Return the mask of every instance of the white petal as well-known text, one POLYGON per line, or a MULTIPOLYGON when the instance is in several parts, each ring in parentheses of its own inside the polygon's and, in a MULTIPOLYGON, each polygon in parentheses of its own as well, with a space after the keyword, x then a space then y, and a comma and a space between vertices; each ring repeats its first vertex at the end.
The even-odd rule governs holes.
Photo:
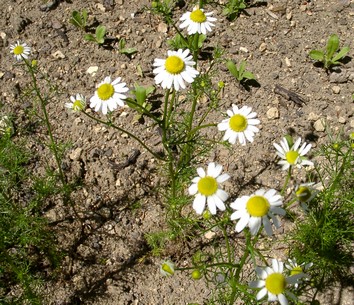
POLYGON ((284 294, 279 294, 278 297, 278 299, 281 305, 288 305, 288 302, 284 294))
POLYGON ((193 204, 193 208, 196 212, 198 215, 202 214, 205 208, 206 198, 206 197, 200 194, 197 194, 194 200, 193 204))
POLYGON ((194 195, 198 192, 198 188, 197 184, 192 184, 189 188, 188 190, 190 195, 194 195))
POLYGON ((214 197, 215 196, 208 196, 207 198, 207 202, 209 210, 212 215, 215 215, 216 213, 216 203, 214 197))
POLYGON ((200 177, 202 178, 206 176, 205 172, 203 168, 199 167, 198 169, 197 167, 197 172, 200 177))
POLYGON ((228 180, 230 177, 227 173, 225 173, 221 175, 216 178, 216 180, 218 183, 222 183, 228 180))
POLYGON ((272 259, 272 267, 275 272, 276 273, 280 273, 279 269, 278 262, 276 259, 272 259))
POLYGON ((227 192, 223 191, 225 190, 219 189, 216 192, 216 196, 223 202, 225 202, 228 198, 228 196, 227 192))
POLYGON ((262 218, 264 227, 266 232, 268 236, 272 236, 273 233, 271 224, 267 216, 263 216, 262 218))
POLYGON ((259 300, 263 298, 267 293, 267 290, 264 286, 264 288, 260 290, 257 294, 256 299, 259 300))
POLYGON ((249 287, 252 288, 261 288, 265 286, 265 281, 263 280, 259 280, 257 281, 253 281, 249 283, 249 287))
POLYGON ((224 203, 218 196, 214 195, 213 194, 214 203, 215 203, 217 208, 221 211, 225 211, 226 208, 224 203))
POLYGON ((248 225, 250 229, 251 234, 254 235, 259 231, 261 224, 261 218, 259 217, 250 217, 249 223, 248 225))
POLYGON ((240 219, 237 224, 236 227, 236 232, 240 232, 246 227, 249 222, 250 218, 249 214, 245 213, 240 219))

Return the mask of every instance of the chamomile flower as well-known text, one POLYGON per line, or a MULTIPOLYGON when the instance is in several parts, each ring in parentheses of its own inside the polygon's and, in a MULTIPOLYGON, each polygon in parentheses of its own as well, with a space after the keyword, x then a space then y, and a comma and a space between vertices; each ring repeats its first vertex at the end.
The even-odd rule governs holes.
POLYGON ((24 59, 27 59, 31 52, 31 48, 25 43, 20 43, 20 41, 17 41, 16 44, 10 46, 11 53, 14 54, 15 59, 18 61, 20 61, 24 59))
MULTIPOLYGON (((298 263, 297 265, 296 259, 288 259, 288 261, 289 262, 285 263, 285 267, 289 272, 290 276, 292 276, 300 274, 302 275, 302 278, 307 278, 309 277, 308 274, 304 273, 305 272, 313 266, 313 263, 306 263, 308 264, 303 263, 299 265, 298 263)), ((294 287, 297 289, 299 284, 300 283, 295 283, 294 287)), ((299 279, 301 282, 300 278, 299 279)))
POLYGON ((276 143, 273 144, 277 151, 277 155, 282 159, 277 163, 282 166, 282 170, 287 170, 291 166, 295 166, 300 169, 304 165, 313 165, 313 162, 307 160, 304 156, 308 153, 311 148, 311 144, 307 144, 304 142, 300 148, 301 138, 298 138, 294 144, 290 148, 286 138, 285 137, 280 141, 280 145, 276 143))
POLYGON ((120 76, 113 81, 112 81, 110 76, 105 77, 104 81, 98 84, 97 89, 94 96, 91 97, 90 102, 90 107, 93 108, 97 112, 101 110, 104 115, 106 115, 108 111, 112 111, 116 109, 118 105, 122 107, 125 105, 124 101, 127 97, 123 94, 129 90, 126 86, 126 83, 122 82, 120 76))
POLYGON ((69 103, 65 103, 65 107, 72 110, 72 111, 76 112, 81 111, 85 108, 86 104, 86 99, 83 95, 79 94, 76 94, 76 96, 71 96, 70 99, 71 102, 69 103))
POLYGON ((153 71, 154 74, 156 74, 155 79, 156 84, 161 84, 162 88, 166 88, 170 89, 172 85, 177 92, 181 88, 186 89, 185 82, 189 83, 193 83, 194 79, 199 73, 194 67, 195 63, 192 59, 192 55, 189 55, 190 53, 189 49, 184 50, 180 49, 177 51, 168 51, 168 55, 167 59, 155 59, 153 66, 156 67, 153 71))
POLYGON ((293 285, 297 283, 299 278, 303 276, 301 273, 288 277, 283 274, 284 263, 275 259, 272 259, 272 267, 256 267, 256 272, 260 280, 251 282, 249 285, 252 288, 261 288, 256 295, 256 299, 260 300, 268 294, 268 301, 271 302, 278 301, 282 305, 288 305, 287 296, 294 300, 296 300, 296 296, 287 289, 289 285, 293 285))
POLYGON ((164 276, 170 276, 174 274, 175 270, 175 264, 170 261, 165 261, 161 264, 160 269, 160 273, 164 276))
POLYGON ((218 124, 218 130, 222 131, 226 131, 223 140, 228 140, 232 144, 236 144, 237 137, 241 145, 246 145, 246 140, 253 142, 255 133, 260 130, 254 125, 257 125, 261 122, 256 118, 257 114, 253 112, 251 107, 245 106, 239 109, 234 103, 232 106, 232 110, 227 110, 227 113, 230 118, 224 120, 218 124))
POLYGON ((197 214, 202 214, 205 208, 206 203, 211 214, 215 215, 218 207, 219 210, 224 211, 225 207, 224 201, 227 201, 228 195, 225 191, 221 189, 219 184, 224 182, 230 178, 230 177, 227 173, 221 174, 222 170, 222 166, 211 161, 208 166, 206 174, 203 168, 197 168, 198 177, 193 178, 192 183, 193 183, 189 188, 189 195, 196 195, 193 203, 193 207, 197 214))
POLYGON ((207 31, 211 32, 212 28, 211 27, 215 26, 212 22, 216 21, 217 19, 210 16, 214 13, 210 12, 206 14, 203 9, 199 9, 198 5, 197 7, 194 7, 192 12, 188 12, 183 14, 180 20, 183 21, 181 25, 180 23, 180 28, 185 28, 187 27, 188 34, 191 35, 197 33, 206 35, 207 31))
POLYGON ((270 236, 273 234, 272 226, 269 218, 271 218, 273 223, 276 228, 280 228, 280 222, 276 215, 277 214, 285 216, 285 210, 280 207, 283 204, 281 196, 273 189, 268 190, 260 189, 250 196, 243 196, 237 199, 230 205, 232 209, 237 210, 231 214, 231 220, 239 219, 235 229, 237 233, 240 232, 247 226, 248 226, 252 235, 257 234, 262 224, 263 224, 267 234, 270 236))

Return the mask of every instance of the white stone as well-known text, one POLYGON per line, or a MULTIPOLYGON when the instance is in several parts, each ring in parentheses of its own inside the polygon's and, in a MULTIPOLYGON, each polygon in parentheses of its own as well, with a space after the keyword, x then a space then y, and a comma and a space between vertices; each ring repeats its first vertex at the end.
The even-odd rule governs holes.
POLYGON ((279 118, 279 112, 278 108, 274 107, 271 107, 267 112, 266 114, 268 119, 275 119, 279 118))
POLYGON ((97 73, 98 69, 98 66, 91 66, 86 70, 86 74, 87 73, 93 76, 97 73))
POLYGON ((285 63, 287 67, 292 67, 292 65, 289 59, 290 58, 285 57, 285 63))
POLYGON ((346 120, 344 117, 339 117, 338 120, 339 123, 344 124, 345 124, 346 120))
POLYGON ((313 125, 316 131, 321 132, 325 131, 325 125, 323 119, 319 119, 313 124, 315 125, 313 125))
POLYGON ((52 56, 56 59, 64 59, 65 57, 65 55, 59 50, 57 51, 53 53, 52 52, 52 56))
POLYGON ((204 236, 206 239, 212 239, 216 234, 216 233, 212 231, 209 231, 205 233, 204 236))
POLYGON ((161 22, 161 23, 158 24, 158 32, 165 33, 167 32, 168 28, 166 24, 161 22))
POLYGON ((263 42, 264 43, 260 43, 262 44, 259 46, 259 51, 264 52, 267 48, 267 44, 263 42))
POLYGON ((332 89, 333 93, 338 94, 340 93, 341 88, 338 86, 333 86, 332 89))
POLYGON ((243 52, 248 53, 249 52, 247 48, 245 47, 240 47, 239 50, 243 52))
POLYGON ((69 158, 74 161, 78 161, 80 158, 81 154, 83 150, 81 147, 78 147, 69 154, 69 158))

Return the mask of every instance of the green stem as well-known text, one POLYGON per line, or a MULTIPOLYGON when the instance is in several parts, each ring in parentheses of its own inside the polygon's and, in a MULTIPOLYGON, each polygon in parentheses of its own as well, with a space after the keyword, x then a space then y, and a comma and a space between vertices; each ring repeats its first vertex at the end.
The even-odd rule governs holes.
POLYGON ((49 121, 49 117, 46 108, 46 102, 44 98, 42 96, 37 84, 37 81, 34 70, 30 63, 25 59, 23 58, 24 61, 30 73, 32 79, 33 85, 34 90, 40 102, 40 104, 42 111, 44 115, 44 120, 47 128, 51 143, 50 146, 52 148, 57 165, 59 173, 59 176, 63 186, 65 187, 66 185, 66 180, 63 172, 61 167, 61 163, 59 155, 57 148, 57 145, 54 139, 50 122, 49 121))
POLYGON ((86 116, 95 121, 118 130, 126 134, 138 142, 149 152, 157 159, 160 160, 165 161, 164 159, 154 152, 141 141, 138 137, 124 129, 117 126, 112 123, 101 120, 95 117, 84 111, 82 111, 86 116))
POLYGON ((290 165, 287 176, 282 189, 280 195, 281 193, 281 197, 282 195, 283 197, 285 192, 291 176, 292 165, 291 167, 290 165))

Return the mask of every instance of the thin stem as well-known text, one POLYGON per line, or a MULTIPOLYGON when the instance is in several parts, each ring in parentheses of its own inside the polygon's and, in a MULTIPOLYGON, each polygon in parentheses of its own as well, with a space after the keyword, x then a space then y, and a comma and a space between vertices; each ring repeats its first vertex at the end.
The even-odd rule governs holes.
POLYGON ((147 146, 136 136, 128 131, 115 125, 115 124, 101 120, 95 117, 84 111, 81 112, 83 113, 91 119, 95 121, 118 130, 126 134, 138 142, 149 152, 157 159, 160 160, 165 161, 164 159, 154 152, 147 146))
POLYGON ((23 58, 24 61, 30 73, 32 79, 33 85, 34 90, 40 102, 41 108, 44 115, 44 118, 50 139, 51 144, 50 147, 52 148, 57 165, 59 172, 59 176, 63 186, 66 186, 66 180, 63 172, 61 166, 61 164, 57 148, 57 145, 54 139, 50 122, 49 121, 49 117, 46 108, 46 102, 42 96, 40 91, 38 87, 36 77, 33 68, 26 59, 23 58))
POLYGON ((287 176, 282 189, 280 194, 282 195, 280 196, 284 196, 285 191, 290 179, 291 175, 292 166, 290 166, 288 172, 287 176))

